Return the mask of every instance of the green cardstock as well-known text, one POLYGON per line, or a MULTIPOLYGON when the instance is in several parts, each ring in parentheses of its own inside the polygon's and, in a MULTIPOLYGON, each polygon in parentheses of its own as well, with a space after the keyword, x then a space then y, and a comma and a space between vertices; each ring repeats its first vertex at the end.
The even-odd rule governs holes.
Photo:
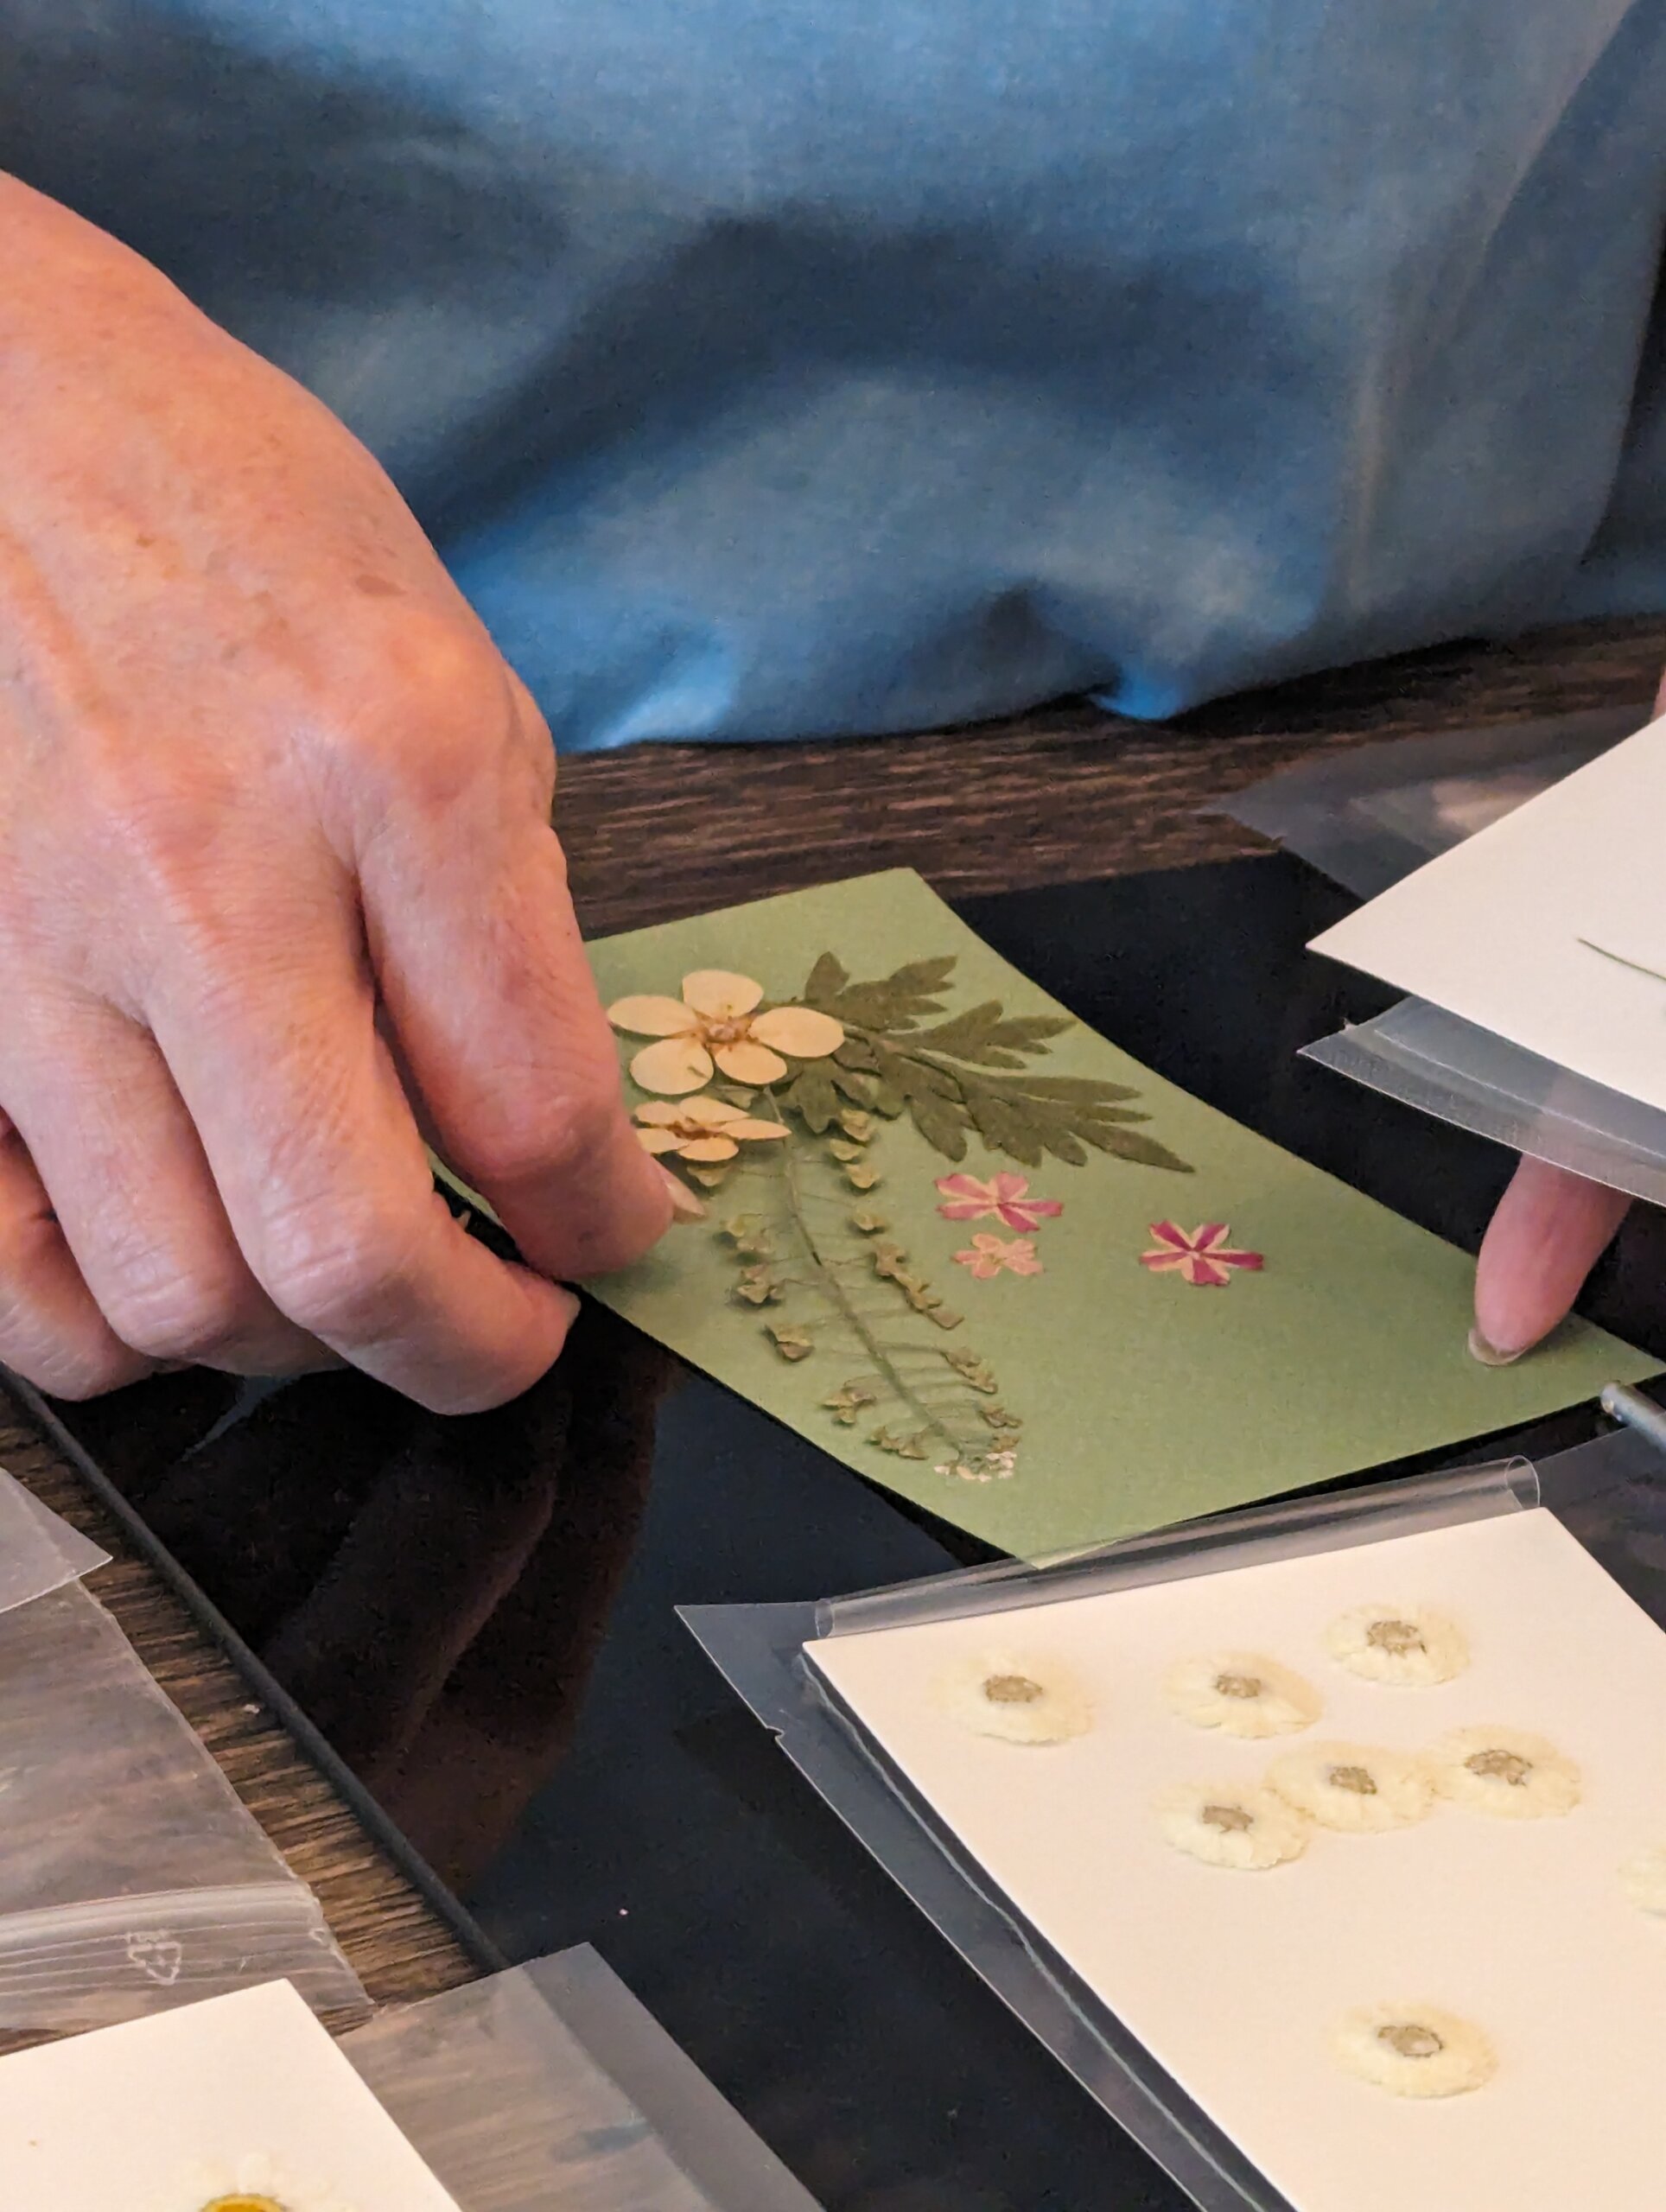
MULTIPOLYGON (((663 1153, 709 1205, 708 1223, 676 1230, 634 1269, 590 1286, 595 1297, 860 1471, 1007 1552, 1030 1559, 1207 1514, 1529 1420, 1652 1371, 1655 1362, 1582 1322, 1516 1367, 1486 1369, 1467 1354, 1473 1268, 1469 1257, 1177 1090, 1080 1025, 986 946, 912 872, 895 871, 629 933, 588 948, 605 1001, 658 999, 636 1014, 660 1036, 648 1071, 715 1053, 747 1074, 741 1084, 715 1067, 694 1115, 626 1079, 664 1146, 709 1136, 719 1116, 790 1134, 744 1139, 727 1166, 663 1153), (676 1021, 684 976, 715 969, 763 986, 757 1006, 676 1021), (823 1009, 820 1023, 776 1020, 771 1010, 807 1001, 823 1009)), ((627 1068, 651 1038, 620 1035, 627 1068)))

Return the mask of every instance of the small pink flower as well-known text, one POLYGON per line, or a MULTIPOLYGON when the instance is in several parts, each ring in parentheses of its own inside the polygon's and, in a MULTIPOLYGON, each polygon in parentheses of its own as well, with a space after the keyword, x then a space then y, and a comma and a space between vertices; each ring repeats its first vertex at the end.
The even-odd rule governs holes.
POLYGON ((1229 1246, 1230 1228, 1224 1224, 1205 1224, 1188 1234, 1169 1220, 1150 1224, 1150 1234, 1157 1242, 1155 1248, 1141 1254, 1141 1263, 1154 1273, 1173 1272, 1195 1287, 1226 1287, 1231 1280, 1230 1270, 1259 1271, 1265 1266, 1262 1254, 1229 1246))
POLYGON ((950 1203, 940 1205, 937 1211, 947 1219, 962 1221, 995 1217, 1010 1230, 1033 1233, 1043 1219, 1056 1217, 1064 1211, 1060 1201, 1027 1198, 1028 1179, 1008 1173, 1000 1173, 987 1182, 964 1173, 938 1179, 935 1186, 950 1203))
POLYGON ((1005 1270, 1020 1275, 1036 1275, 1044 1271, 1042 1262, 1036 1255, 1033 1241, 1027 1238, 1007 1240, 988 1233, 980 1233, 973 1236, 971 1247, 955 1253, 953 1258, 978 1280, 990 1280, 1005 1270))

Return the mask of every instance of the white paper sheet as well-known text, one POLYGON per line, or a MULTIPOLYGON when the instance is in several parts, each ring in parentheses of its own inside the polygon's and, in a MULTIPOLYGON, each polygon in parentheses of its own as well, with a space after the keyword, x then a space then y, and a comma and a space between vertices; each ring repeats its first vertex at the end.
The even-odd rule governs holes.
POLYGON ((294 1989, 277 1982, 62 2042, 0 2060, 0 2201, 9 2212, 198 2212, 200 2175, 232 2185, 242 2161, 264 2158, 285 2181, 285 2212, 458 2212, 458 2209, 294 1989))
POLYGON ((806 1647, 810 1658, 1018 1908, 1301 2212, 1656 2212, 1666 2199, 1666 1922, 1646 1918, 1623 1895, 1617 1870, 1637 1849, 1666 1838, 1666 1638, 1547 1512, 1532 1512, 1318 1556, 1004 1615, 835 1638, 806 1647), (1227 1872, 1181 1856, 1158 1833, 1152 1802, 1171 1785, 1256 1779, 1280 1752, 1321 1737, 1412 1750, 1470 1723, 1511 1726, 1548 1736, 1583 1769, 1585 1802, 1567 1818, 1509 1822, 1442 1806, 1421 1826, 1373 1837, 1315 1832, 1304 1859, 1267 1872, 1227 1872), (1395 2100, 1340 2071, 1328 2045, 1339 2015, 1381 2001, 1436 2004, 1484 2027, 1498 2050, 1498 2075, 1485 2089, 1437 2103, 1395 2100), (1096 1696, 1098 1719, 1090 1733, 1057 1746, 1026 1748, 970 1734, 937 1709, 930 1688, 946 1665, 1003 1648, 1062 1660, 1096 1696), (1172 1716, 1161 1685, 1179 1659, 1236 1647, 1284 1660, 1323 1694, 1326 1711, 1310 1734, 1249 1744, 1192 1728, 1172 1716), (1457 1681, 1428 1691, 1376 1687, 1339 1668, 1321 1648, 1325 1627, 1353 1605, 1384 1603, 1443 1610, 1469 1633, 1474 1662, 1457 1681))
POLYGON ((1641 732, 1386 891, 1313 941, 1313 949, 1377 976, 1595 1082, 1666 1111, 1666 984, 1638 968, 1666 977, 1666 720, 1641 732))

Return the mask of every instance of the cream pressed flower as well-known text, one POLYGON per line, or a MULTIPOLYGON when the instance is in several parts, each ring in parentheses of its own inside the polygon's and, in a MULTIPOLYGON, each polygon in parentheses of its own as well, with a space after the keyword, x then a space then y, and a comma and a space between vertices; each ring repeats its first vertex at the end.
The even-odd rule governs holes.
POLYGON ((626 996, 607 1008, 607 1019, 621 1033, 658 1039, 637 1052, 629 1065, 632 1077, 642 1090, 677 1097, 701 1090, 718 1070, 735 1083, 760 1087, 777 1082, 789 1072, 784 1053, 798 1059, 825 1058, 844 1043, 844 1027, 835 1018, 803 1006, 784 1005, 759 1013, 764 987, 751 978, 722 970, 698 970, 683 977, 681 1000, 653 995, 626 996))
POLYGON ((266 2155, 254 2152, 228 2164, 189 2168, 169 2193, 156 2202, 152 2212, 354 2212, 353 2208, 338 2196, 280 2168, 266 2155))
POLYGON ((1620 1870, 1621 1886, 1626 1897, 1639 1910, 1652 1916, 1666 1916, 1666 1844, 1657 1844, 1641 1851, 1627 1860, 1620 1870))
POLYGON ((1275 1761, 1267 1777, 1271 1789, 1296 1810, 1322 1827, 1344 1834, 1382 1833, 1416 1824, 1429 1815, 1434 1802, 1434 1785, 1423 1762, 1402 1753, 1342 1743, 1324 1743, 1301 1746, 1275 1761))
POLYGON ((1468 1645, 1461 1631, 1449 1620, 1424 1608, 1370 1605, 1355 1608, 1331 1624, 1323 1641, 1331 1657, 1363 1679, 1391 1687, 1430 1688, 1456 1678, 1469 1664, 1468 1645))
POLYGON ((639 1142, 647 1152, 658 1155, 672 1154, 696 1163, 715 1163, 735 1158, 741 1142, 784 1139, 790 1134, 784 1124, 752 1118, 741 1109, 703 1093, 672 1104, 669 1100, 653 1099, 633 1109, 639 1142))
POLYGON ((1434 1784, 1443 1796, 1465 1808, 1501 1818, 1522 1820, 1561 1816, 1572 1811, 1581 1800, 1581 1779, 1578 1768, 1546 1739, 1534 1733, 1510 1728, 1483 1726, 1454 1731, 1436 1745, 1428 1761, 1434 1784))
POLYGON ((1255 1653, 1224 1652, 1183 1661, 1170 1672, 1166 1687, 1167 1700, 1176 1715, 1193 1726, 1251 1740, 1297 1732, 1313 1725, 1322 1708, 1318 1694, 1300 1677, 1271 1660, 1255 1653))
POLYGON ((1440 2099, 1479 2089, 1493 2078, 1498 2063, 1491 2043, 1479 2028, 1442 2008, 1421 2005, 1377 2005, 1351 2012, 1337 2025, 1332 2044, 1339 2063, 1360 2079, 1395 2096, 1415 2099, 1440 2099))
POLYGON ((1073 1677, 1058 1665, 1034 1655, 1022 1655, 1002 1649, 977 1654, 945 1670, 932 1685, 932 1698, 942 1711, 974 1732, 1030 1745, 1058 1743, 1084 1733, 1092 1724, 1092 1702, 1073 1677))
POLYGON ((1270 1790, 1233 1783, 1181 1785, 1166 1793, 1156 1808, 1162 1833, 1172 1847, 1208 1865, 1237 1871, 1265 1871, 1299 1858, 1307 1849, 1309 1830, 1293 1808, 1270 1790))

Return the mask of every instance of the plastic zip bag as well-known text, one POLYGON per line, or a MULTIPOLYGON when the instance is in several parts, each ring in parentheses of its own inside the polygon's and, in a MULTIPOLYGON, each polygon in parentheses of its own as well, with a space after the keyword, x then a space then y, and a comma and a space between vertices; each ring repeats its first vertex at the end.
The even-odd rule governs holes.
POLYGON ((10 1475, 0 1469, 0 1614, 50 1592, 105 1563, 111 1556, 40 1503, 10 1475))
POLYGON ((319 2011, 362 2008, 366 1999, 310 1891, 292 1874, 193 1730, 149 1675, 112 1618, 72 1575, 105 1556, 9 1484, 0 1493, 10 1589, 40 1591, 0 1611, 0 2029, 77 2029, 105 2024, 258 1982, 287 1977, 319 2011))
POLYGON ((1606 708, 1544 720, 1384 741, 1300 764, 1220 801, 1210 809, 1267 836, 1362 898, 1371 897, 1536 796, 1644 725, 1650 710, 1642 703, 1635 707, 1606 708))
POLYGON ((342 2039, 341 2050, 466 2212, 816 2212, 811 2199, 588 1947, 582 1947, 386 2013, 342 2039))

